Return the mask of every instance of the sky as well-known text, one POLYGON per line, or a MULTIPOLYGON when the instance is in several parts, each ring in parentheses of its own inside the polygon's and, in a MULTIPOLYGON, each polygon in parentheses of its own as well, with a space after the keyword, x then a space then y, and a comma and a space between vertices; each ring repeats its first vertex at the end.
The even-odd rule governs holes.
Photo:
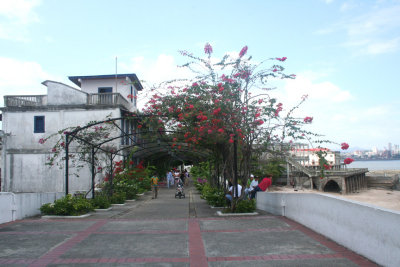
MULTIPOLYGON (((309 129, 337 143, 348 142, 351 148, 369 149, 376 147, 381 150, 388 147, 388 143, 400 144, 400 95, 399 91, 400 33, 400 0, 284 0, 280 1, 260 0, 205 0, 201 1, 155 0, 140 1, 134 0, 0 0, 0 107, 4 106, 3 95, 29 95, 46 94, 46 87, 40 83, 46 80, 54 80, 76 87, 67 76, 114 74, 117 66, 118 73, 135 73, 147 88, 161 81, 169 80, 187 74, 175 66, 187 61, 177 51, 186 50, 200 56, 204 55, 204 46, 208 41, 213 47, 213 57, 221 57, 226 53, 238 53, 243 46, 248 45, 248 54, 258 61, 278 57, 288 57, 283 65, 287 74, 296 74, 296 80, 270 81, 277 88, 274 92, 287 110, 307 93, 308 99, 300 108, 301 115, 314 117, 309 129)), ((139 94, 139 106, 144 105, 145 99, 139 94)))

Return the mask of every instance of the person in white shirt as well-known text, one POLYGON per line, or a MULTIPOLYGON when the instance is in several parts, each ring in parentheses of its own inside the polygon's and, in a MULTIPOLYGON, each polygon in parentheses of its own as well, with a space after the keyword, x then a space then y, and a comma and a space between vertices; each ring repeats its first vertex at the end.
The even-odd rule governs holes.
MULTIPOLYGON (((230 204, 233 198, 234 185, 231 185, 229 188, 229 192, 230 193, 226 194, 226 198, 230 204)), ((237 186, 238 190, 238 192, 235 192, 234 196, 240 197, 241 195, 242 187, 239 183, 237 186)))
POLYGON ((255 178, 253 174, 250 175, 251 182, 248 188, 245 188, 245 198, 247 198, 249 194, 250 194, 252 190, 253 191, 258 184, 258 178, 255 178))

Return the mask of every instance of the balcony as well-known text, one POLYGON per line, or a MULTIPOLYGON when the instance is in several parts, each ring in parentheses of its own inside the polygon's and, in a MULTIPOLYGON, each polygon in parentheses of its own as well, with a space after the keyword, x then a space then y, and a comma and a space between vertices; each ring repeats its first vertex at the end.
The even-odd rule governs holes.
POLYGON ((128 109, 130 109, 130 103, 123 97, 118 93, 100 93, 96 94, 92 94, 88 95, 88 105, 121 105, 128 109))
MULTIPOLYGON (((4 96, 5 107, 35 107, 51 105, 53 103, 49 103, 47 95, 12 95, 10 96, 4 96)), ((98 94, 90 94, 87 96, 86 105, 121 105, 127 109, 130 110, 132 106, 121 94, 117 93, 102 93, 98 94)), ((81 103, 76 103, 76 105, 81 105, 81 103)))
POLYGON ((28 107, 43 106, 47 105, 47 95, 16 95, 12 96, 4 96, 4 102, 6 107, 28 107))

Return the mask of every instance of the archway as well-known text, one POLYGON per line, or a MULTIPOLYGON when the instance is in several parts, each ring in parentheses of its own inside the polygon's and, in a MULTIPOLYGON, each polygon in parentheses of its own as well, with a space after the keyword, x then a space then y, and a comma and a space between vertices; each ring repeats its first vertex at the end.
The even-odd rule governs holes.
POLYGON ((341 192, 341 189, 337 182, 333 180, 329 180, 325 185, 323 189, 324 192, 334 192, 338 193, 341 192))

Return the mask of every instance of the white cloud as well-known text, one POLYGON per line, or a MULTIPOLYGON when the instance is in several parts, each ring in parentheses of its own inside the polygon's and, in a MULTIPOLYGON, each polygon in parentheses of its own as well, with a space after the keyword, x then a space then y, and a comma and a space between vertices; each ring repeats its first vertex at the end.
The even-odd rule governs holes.
POLYGON ((0 106, 4 106, 3 99, 3 95, 31 95, 46 94, 46 89, 41 83, 45 80, 53 80, 60 81, 59 77, 55 77, 51 75, 42 69, 41 65, 35 62, 23 61, 16 60, 16 59, 0 57, 0 83, 1 93, 0 106))
POLYGON ((2 18, 0 24, 0 38, 5 39, 19 41, 27 41, 27 26, 32 23, 35 23, 39 21, 39 17, 34 11, 35 7, 41 4, 41 0, 0 0, 0 18, 2 18))
MULTIPOLYGON (((311 78, 307 76, 299 74, 294 80, 287 80, 284 91, 290 103, 295 103, 299 101, 303 95, 308 95, 310 101, 315 101, 329 103, 337 103, 346 101, 351 99, 351 95, 349 91, 343 90, 329 81, 320 82, 316 82, 311 78)), ((312 76, 317 75, 318 74, 311 74, 312 76)))

